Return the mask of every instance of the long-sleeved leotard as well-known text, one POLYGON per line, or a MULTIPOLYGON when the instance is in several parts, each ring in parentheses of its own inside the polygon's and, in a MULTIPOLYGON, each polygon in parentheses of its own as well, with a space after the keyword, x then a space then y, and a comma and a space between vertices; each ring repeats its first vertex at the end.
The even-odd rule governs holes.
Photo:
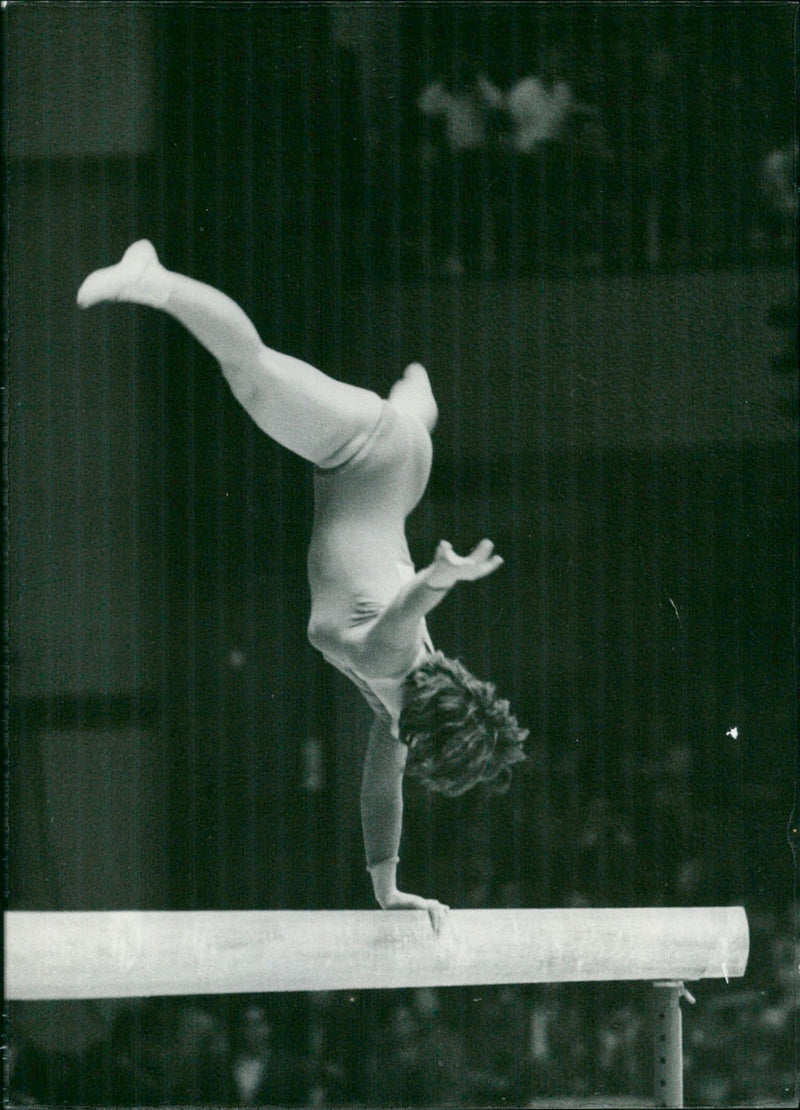
MULTIPOLYGON (((382 400, 374 392, 334 380, 308 364, 265 347, 247 315, 227 295, 197 280, 163 269, 151 244, 142 240, 131 247, 118 265, 91 273, 79 290, 78 301, 84 308, 103 300, 128 301, 162 309, 182 323, 217 359, 234 395, 265 434, 315 465, 315 517, 308 564, 312 603, 308 637, 326 659, 354 681, 375 712, 362 778, 362 812, 367 860, 370 866, 397 858, 402 817, 402 779, 406 749, 396 740, 402 681, 431 646, 423 616, 443 595, 432 597, 411 562, 404 530, 405 520, 425 490, 431 463, 431 440, 423 421, 406 406, 382 400)), ((423 403, 436 410, 423 369, 417 366, 417 389, 422 380, 423 403)), ((414 382, 403 383, 412 392, 414 382)))
POLYGON ((415 575, 405 533, 405 522, 426 489, 432 457, 430 436, 420 420, 383 401, 380 417, 370 436, 351 459, 334 468, 316 469, 314 477, 315 508, 313 530, 308 556, 308 572, 312 605, 308 631, 310 641, 330 663, 347 675, 357 685, 379 717, 388 717, 389 729, 396 738, 401 704, 401 682, 432 647, 423 617, 407 642, 384 643, 377 634, 380 616, 415 575))
POLYGON ((406 751, 397 744, 403 680, 432 647, 423 616, 402 640, 381 637, 381 618, 404 587, 416 577, 405 534, 405 521, 426 489, 431 463, 431 438, 420 420, 384 401, 378 423, 366 442, 350 460, 333 469, 316 469, 314 477, 315 511, 308 561, 312 608, 308 631, 310 642, 357 686, 375 713, 365 760, 361 797, 363 834, 368 867, 398 859, 402 820, 402 777, 406 751))

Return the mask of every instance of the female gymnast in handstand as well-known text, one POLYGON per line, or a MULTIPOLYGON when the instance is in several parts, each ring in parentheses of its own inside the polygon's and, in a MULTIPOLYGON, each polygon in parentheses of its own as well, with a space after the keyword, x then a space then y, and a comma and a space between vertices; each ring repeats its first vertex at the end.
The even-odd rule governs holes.
POLYGON ((410 364, 385 401, 373 392, 334 380, 306 363, 265 347, 248 317, 227 295, 199 281, 163 268, 151 243, 142 239, 128 248, 119 264, 90 273, 77 294, 83 309, 102 301, 132 302, 160 309, 177 319, 217 360, 234 395, 262 431, 314 465, 314 523, 308 556, 311 608, 308 637, 314 647, 357 686, 374 712, 362 774, 361 809, 367 864, 377 902, 385 909, 426 909, 437 930, 448 907, 438 901, 399 891, 396 879, 402 823, 404 773, 445 796, 458 796, 483 781, 496 793, 508 788, 513 764, 525 758, 522 746, 527 735, 490 684, 478 681, 461 664, 434 650, 424 620, 456 583, 484 578, 503 564, 489 540, 483 539, 468 556, 459 556, 448 541, 439 542, 432 564, 415 573, 405 536, 405 522, 426 489, 432 457, 431 434, 439 414, 425 369, 418 363, 410 364))

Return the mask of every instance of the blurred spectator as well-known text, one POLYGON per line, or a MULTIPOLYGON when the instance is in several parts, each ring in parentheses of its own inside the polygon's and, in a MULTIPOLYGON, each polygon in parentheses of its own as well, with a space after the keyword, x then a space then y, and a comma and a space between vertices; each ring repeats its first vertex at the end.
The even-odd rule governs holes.
POLYGON ((636 839, 616 807, 607 796, 598 796, 591 799, 581 820, 581 827, 576 830, 577 864, 582 890, 590 905, 623 903, 627 901, 627 885, 636 868, 636 839))
POLYGON ((309 1065, 310 1085, 308 1101, 310 1107, 337 1106, 347 1104, 347 1069, 345 1065, 345 1055, 341 1041, 341 1013, 337 1013, 337 993, 328 991, 309 994, 309 1065))
POLYGON ((562 53, 558 48, 552 47, 543 52, 537 74, 520 76, 509 90, 506 99, 509 128, 507 147, 509 158, 502 239, 504 254, 511 250, 515 269, 526 269, 533 261, 548 264, 570 246, 581 201, 591 183, 578 178, 576 156, 594 153, 595 142, 600 137, 598 112, 579 100, 572 85, 565 77, 562 53))
POLYGON ((264 1005, 256 1000, 245 1005, 241 1011, 236 1025, 232 1067, 233 1080, 240 1105, 245 1106, 263 1105, 304 1106, 308 1104, 309 1077, 307 1064, 276 1046, 274 1026, 264 1005))
POLYGON ((9 1101, 9 1105, 18 1106, 41 1106, 36 1095, 32 1093, 36 1086, 35 1075, 31 1075, 31 1048, 26 1044, 20 1043, 16 1038, 6 1036, 6 1044, 4 1083, 4 1093, 9 1101))
MULTIPOLYGON (((693 764, 695 753, 688 744, 668 741, 670 721, 654 719, 650 726, 664 745, 664 754, 642 767, 643 790, 641 796, 645 803, 640 813, 642 850, 647 850, 655 837, 659 844, 658 867, 652 867, 652 898, 658 904, 690 905, 707 887, 709 875, 700 847, 703 837, 703 811, 699 805, 692 804, 693 764)), ((716 827, 721 847, 724 842, 721 823, 717 820, 716 827)))
POLYGON ((586 1015, 584 1001, 570 985, 544 984, 532 993, 528 1028, 530 1065, 529 1094, 545 1096, 558 1092, 574 1097, 587 1094, 588 1088, 589 1053, 586 1015))
POLYGON ((165 1005, 161 1000, 148 1000, 125 1007, 116 1018, 111 1038, 112 1056, 114 1070, 115 1102, 123 1106, 159 1106, 170 1100, 172 1085, 170 1070, 170 1047, 171 1033, 165 1005))
POLYGON ((487 162, 491 148, 490 137, 504 103, 503 95, 492 83, 477 62, 456 59, 447 78, 436 80, 424 88, 417 101, 420 112, 437 125, 430 130, 430 141, 424 146, 423 155, 428 164, 434 203, 434 239, 447 273, 458 276, 488 263, 491 254, 489 208, 487 193, 487 162))
POLYGON ((474 1018, 469 1021, 466 1031, 472 1086, 470 1101, 471 1105, 510 1106, 523 1105, 529 1083, 528 1022, 528 1009, 521 987, 505 985, 493 988, 483 988, 474 1018))
POLYGON ((610 114, 617 165, 613 219, 616 228, 608 247, 621 253, 610 262, 649 270, 674 261, 685 261, 688 248, 686 241, 686 130, 690 121, 686 99, 685 75, 669 47, 664 42, 643 43, 638 50, 624 37, 615 43, 615 74, 608 91, 610 114))
POLYGON ((20 1053, 20 1047, 17 1040, 6 1036, 5 1045, 4 1076, 4 1090, 7 1094, 11 1102, 17 1105, 36 1105, 36 1100, 24 1090, 24 1085, 20 1086, 17 1064, 20 1053))
POLYGON ((114 1102, 126 1106, 178 1104, 199 1106, 227 1103, 235 1097, 229 1074, 229 1043, 224 1027, 217 1016, 204 1006, 196 1003, 151 1000, 126 1007, 118 1016, 112 1036, 112 1053, 115 1077, 114 1102))
POLYGON ((534 154, 546 148, 548 144, 560 138, 565 131, 568 118, 575 104, 573 91, 569 83, 557 76, 557 67, 554 63, 554 54, 546 55, 541 77, 527 76, 517 81, 508 93, 507 106, 512 124, 511 142, 514 150, 522 154, 534 154))
POLYGON ((528 1017, 527 1040, 527 1056, 531 1065, 530 1091, 534 1093, 543 1093, 551 1089, 554 1060, 554 1030, 563 1009, 563 1001, 558 986, 550 984, 545 984, 536 989, 532 996, 528 1017))
POLYGON ((759 185, 768 209, 777 223, 782 248, 790 248, 793 244, 798 206, 797 195, 797 174, 798 144, 796 139, 782 147, 771 150, 764 158, 759 169, 759 185))
POLYGON ((581 106, 581 110, 573 111, 570 115, 564 137, 572 190, 568 195, 571 220, 571 255, 566 260, 572 268, 598 270, 603 266, 606 247, 607 183, 613 171, 614 154, 604 122, 599 111, 589 106, 581 106))
POLYGON ((196 1106, 230 1103, 234 1092, 229 1071, 230 1048, 226 1031, 217 1016, 204 1006, 196 1004, 181 1005, 177 1011, 168 1062, 170 1081, 170 1100, 177 1104, 196 1106))
POLYGON ((597 1086, 606 1093, 622 1095, 645 1091, 651 1079, 650 1073, 651 1059, 649 1052, 642 1050, 649 1039, 649 1030, 645 1029, 644 1017, 631 1005, 622 1005, 612 1009, 601 1023, 598 1036, 597 1086))
MULTIPOLYGON (((797 182, 798 144, 796 140, 782 147, 771 150, 764 158, 759 168, 758 184, 762 202, 759 223, 756 233, 756 246, 769 257, 780 259, 793 258, 797 239, 797 217, 798 213, 797 182)), ((771 305, 768 312, 768 323, 784 336, 782 349, 770 359, 773 372, 794 377, 798 367, 798 330, 800 319, 796 298, 792 296, 788 299, 771 305)), ((791 402, 791 411, 796 412, 796 402, 791 402)))
POLYGON ((765 1009, 760 1009, 759 1022, 765 1029, 792 1033, 796 1019, 800 1018, 800 937, 791 935, 787 932, 778 934, 772 937, 770 945, 770 975, 771 989, 765 1009))
POLYGON ((367 1090, 368 1104, 374 1106, 419 1106, 432 1107, 462 1105, 465 1101, 470 1082, 463 1039, 445 1025, 439 1013, 438 998, 434 990, 419 990, 404 998, 392 1010, 367 1062, 367 1090))

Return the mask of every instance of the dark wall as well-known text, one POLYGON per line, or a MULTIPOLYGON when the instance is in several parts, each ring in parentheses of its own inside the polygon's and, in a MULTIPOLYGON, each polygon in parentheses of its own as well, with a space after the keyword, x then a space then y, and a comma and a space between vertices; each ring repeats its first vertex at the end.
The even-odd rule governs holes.
MULTIPOLYGON (((442 409, 429 494, 409 523, 412 551, 422 564, 442 535, 465 549, 487 533, 507 560, 493 581, 457 591, 429 620, 435 641, 506 691, 532 732, 533 763, 505 802, 427 802, 411 794, 405 866, 437 880, 455 903, 479 896, 480 877, 495 900, 513 884, 527 903, 546 904, 576 896, 620 902, 755 897, 778 891, 788 876, 789 853, 773 872, 760 870, 765 845, 782 837, 791 802, 793 542, 797 504, 795 446, 768 363, 772 334, 762 323, 730 360, 709 361, 678 332, 665 335, 654 312, 649 325, 659 334, 657 391, 650 350, 630 345, 606 365, 598 361, 595 332, 577 328, 567 358, 560 342, 539 343, 537 364, 525 354, 510 368, 507 347, 522 331, 491 347, 469 343, 487 300, 482 289, 463 290, 447 310, 447 293, 408 288, 401 297, 372 295, 360 367, 363 380, 383 389, 398 331, 411 357, 425 344, 422 306, 439 302, 441 328, 432 343, 442 409), (649 377, 662 415, 630 442, 629 392, 649 377), (592 361, 603 392, 575 399, 575 386, 592 361), (546 416, 534 402, 542 391, 549 397, 546 416), (707 393, 715 394, 725 413, 707 407, 707 393), (678 875, 689 860, 697 865, 690 880, 678 875), (444 361, 457 336, 458 360, 444 361), (479 827, 489 841, 469 843, 479 827), (625 848, 625 866, 612 861, 625 848)), ((280 451, 248 439, 247 418, 220 398, 231 435, 206 437, 206 465, 221 467, 231 518, 203 482, 194 500, 195 546, 176 560, 176 582, 196 608, 176 643, 191 643, 192 672, 177 650, 187 708, 187 735, 204 762, 193 780, 196 798, 217 799, 192 818, 177 816, 188 858, 207 867, 194 896, 272 903, 274 887, 259 890, 252 877, 289 850, 308 860, 286 898, 365 898, 356 809, 364 724, 356 699, 302 642, 308 607, 302 559, 311 518, 306 474, 280 451), (217 823, 225 811, 235 816, 230 836, 253 857, 221 880, 217 823), (322 821, 343 847, 337 885, 326 852, 305 854, 322 821), (305 747, 314 739, 322 744, 325 778, 318 790, 303 791, 305 747), (229 645, 241 645, 245 655, 231 668, 229 645), (270 817, 258 817, 268 779, 270 817), (278 574, 265 569, 275 551, 281 563, 278 574), (275 483, 292 481, 291 495, 275 483)), ((723 351, 731 317, 743 314, 755 288, 769 301, 784 289, 785 274, 774 272, 654 281, 649 295, 686 320, 699 310, 706 353, 723 351)), ((548 307, 548 334, 557 337, 576 298, 557 285, 506 291, 528 325, 548 307)), ((597 279, 591 286, 610 337, 629 330, 628 300, 613 282, 597 279)), ((364 320, 359 296, 342 331, 357 350, 364 320)))
MULTIPOLYGON (((789 858, 783 852, 795 714, 791 682, 796 485, 794 380, 770 368, 785 338, 766 321, 770 306, 795 298, 792 266, 751 252, 756 154, 784 131, 765 105, 776 103, 774 70, 749 66, 750 90, 735 102, 771 124, 746 144, 725 155, 737 186, 722 206, 718 179, 695 172, 689 229, 701 227, 682 263, 642 269, 625 200, 633 179, 614 175, 614 218, 602 231, 611 248, 584 269, 446 280, 423 237, 412 103, 426 66, 438 67, 456 31, 405 22, 391 64, 402 68, 378 87, 409 99, 369 117, 360 58, 332 46, 328 5, 156 5, 122 29, 98 20, 86 34, 39 28, 16 59, 41 74, 34 98, 18 80, 10 183, 11 635, 15 741, 25 749, 14 809, 30 838, 19 871, 44 851, 29 815, 54 804, 61 765, 80 803, 60 806, 62 837, 77 837, 85 892, 96 894, 109 862, 73 823, 76 811, 99 823, 97 775, 103 771, 119 808, 149 792, 159 853, 132 826, 125 831, 140 869, 160 865, 158 881, 122 877, 113 899, 203 906, 369 905, 356 802, 364 719, 357 698, 307 647, 304 562, 311 507, 307 470, 258 435, 229 396, 211 359, 168 320, 149 310, 107 305, 81 316, 72 303, 81 278, 141 234, 153 238, 167 264, 224 288, 249 310, 267 342, 383 393, 408 359, 421 357, 430 367, 442 409, 430 496, 410 523, 414 554, 422 561, 442 534, 462 547, 489 533, 508 560, 501 576, 453 597, 430 622, 437 640, 505 690, 532 731, 532 763, 503 802, 432 803, 409 793, 406 871, 455 902, 670 901, 787 897, 789 858), (134 44, 142 65, 120 105, 106 45, 134 44), (118 764, 96 759, 96 729, 121 750, 118 764), (84 101, 88 87, 120 117, 119 127, 84 101), (46 105, 57 99, 71 127, 51 130, 46 105), (145 786, 126 774, 140 749, 145 786)), ((579 40, 579 57, 601 63, 605 84, 577 77, 612 119, 630 79, 623 57, 647 43, 611 19, 579 40)), ((738 23, 732 52, 720 50, 721 29, 691 38, 711 74, 748 61, 748 38, 738 23)), ((47 876, 13 890, 28 905, 62 898, 47 876)), ((512 31, 499 24, 478 34, 501 81, 501 45, 512 31)), ((710 127, 723 105, 712 99, 713 112, 677 124, 710 127)))
POLYGON ((160 474, 158 341, 132 313, 90 321, 77 311, 74 298, 82 278, 113 242, 124 244, 151 223, 155 94, 151 24, 142 6, 90 8, 56 4, 22 5, 4 12, 7 87, 6 235, 8 411, 10 785, 9 895, 14 905, 61 908, 116 908, 163 905, 167 895, 167 783, 162 723, 153 695, 165 667, 161 578, 165 557, 158 502, 164 488, 160 474))

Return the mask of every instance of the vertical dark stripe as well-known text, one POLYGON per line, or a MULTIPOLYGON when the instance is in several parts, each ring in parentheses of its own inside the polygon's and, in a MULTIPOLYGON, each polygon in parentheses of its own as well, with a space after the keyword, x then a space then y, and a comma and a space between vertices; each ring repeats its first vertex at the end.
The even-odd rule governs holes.
MULTIPOLYGON (((270 78, 266 87, 274 93, 274 109, 271 122, 274 140, 271 149, 270 171, 275 181, 274 189, 278 214, 274 255, 268 262, 278 270, 271 285, 275 301, 269 315, 281 344, 291 335, 294 343, 299 341, 299 323, 294 319, 301 307, 292 298, 291 285, 287 285, 283 272, 292 244, 297 242, 296 234, 286 234, 287 227, 295 216, 300 203, 292 194, 294 176, 285 168, 284 159, 294 138, 286 126, 283 115, 288 77, 279 70, 285 46, 283 41, 285 14, 282 7, 270 11, 265 25, 270 78)), ((288 471, 281 452, 271 451, 270 462, 276 473, 274 488, 278 493, 279 502, 274 511, 275 560, 268 559, 267 586, 271 594, 269 607, 259 607, 258 612, 270 614, 274 639, 265 641, 276 644, 275 670, 280 674, 286 666, 287 600, 280 585, 287 580, 287 501, 292 512, 288 471)), ((275 710, 271 705, 268 719, 273 727, 264 742, 270 745, 266 754, 272 771, 269 782, 269 799, 277 799, 286 766, 280 757, 288 738, 287 711, 279 705, 275 722, 275 710)), ((269 895, 269 906, 287 905, 284 858, 279 851, 269 873, 274 888, 269 895)), ((282 807, 266 819, 284 844, 287 828, 282 807)))
MULTIPOLYGON (((186 483, 186 618, 187 636, 185 666, 186 730, 185 740, 188 751, 186 772, 189 780, 187 811, 184 816, 194 849, 188 863, 188 894, 191 906, 207 905, 208 890, 199 873, 198 862, 206 845, 198 845, 195 839, 206 831, 208 818, 203 812, 202 736, 206 725, 197 703, 197 695, 201 679, 197 640, 201 616, 198 603, 197 574, 197 525, 196 514, 197 492, 196 457, 197 407, 196 380, 196 349, 189 339, 182 335, 181 349, 186 352, 185 380, 181 382, 178 391, 183 397, 183 411, 186 415, 184 470, 186 483)), ((190 19, 186 31, 186 63, 188 74, 186 97, 186 166, 184 218, 184 246, 188 273, 195 276, 199 271, 195 241, 197 222, 195 208, 195 176, 197 169, 195 90, 196 33, 194 23, 190 19)))
MULTIPOLYGON (((260 770, 264 760, 266 740, 263 707, 256 708, 257 681, 256 668, 262 664, 256 648, 258 642, 256 620, 259 573, 256 551, 256 509, 259 493, 256 476, 255 429, 248 427, 238 479, 244 488, 243 498, 244 534, 241 549, 241 565, 231 572, 236 581, 243 575, 245 585, 238 600, 240 607, 236 648, 242 652, 243 682, 237 685, 244 700, 241 757, 245 771, 243 854, 242 864, 249 872, 241 884, 243 905, 255 908, 263 906, 265 897, 258 880, 263 882, 264 868, 260 866, 259 837, 263 809, 259 796, 259 785, 264 790, 264 777, 260 770)), ((246 306, 264 311, 265 289, 256 290, 254 249, 257 243, 255 212, 257 191, 256 187, 254 114, 258 87, 255 70, 256 55, 254 10, 248 6, 243 31, 245 67, 242 141, 243 159, 241 174, 237 176, 237 187, 241 185, 243 196, 243 241, 245 245, 242 285, 246 306)), ((255 322, 260 331, 265 324, 262 317, 255 322)))
MULTIPOLYGON (((214 406, 213 418, 209 422, 213 432, 209 442, 201 446, 201 452, 215 460, 215 473, 208 473, 208 461, 205 457, 200 463, 213 490, 213 507, 205 557, 211 559, 211 573, 205 572, 209 621, 209 637, 206 645, 208 680, 214 691, 214 711, 209 715, 216 724, 206 742, 212 755, 208 775, 214 767, 215 841, 212 863, 214 870, 213 905, 230 905, 232 884, 228 871, 237 853, 230 829, 231 814, 230 799, 235 800, 235 787, 229 780, 234 771, 230 730, 235 727, 226 696, 226 670, 228 666, 227 612, 235 603, 226 557, 225 538, 227 483, 226 477, 225 420, 220 369, 214 366, 214 389, 208 398, 214 406)), ((224 266, 224 257, 231 248, 230 236, 227 242, 223 230, 230 200, 228 159, 234 155, 226 149, 227 131, 226 121, 231 118, 229 91, 226 81, 227 42, 231 15, 223 9, 216 12, 211 27, 214 39, 218 46, 212 65, 213 101, 218 107, 210 134, 206 155, 213 166, 214 210, 221 222, 220 227, 208 226, 208 232, 212 237, 208 257, 213 259, 211 282, 220 286, 231 271, 224 266)), ((237 239, 234 231, 232 240, 234 247, 237 239)), ((207 495, 202 489, 203 505, 207 495)))

